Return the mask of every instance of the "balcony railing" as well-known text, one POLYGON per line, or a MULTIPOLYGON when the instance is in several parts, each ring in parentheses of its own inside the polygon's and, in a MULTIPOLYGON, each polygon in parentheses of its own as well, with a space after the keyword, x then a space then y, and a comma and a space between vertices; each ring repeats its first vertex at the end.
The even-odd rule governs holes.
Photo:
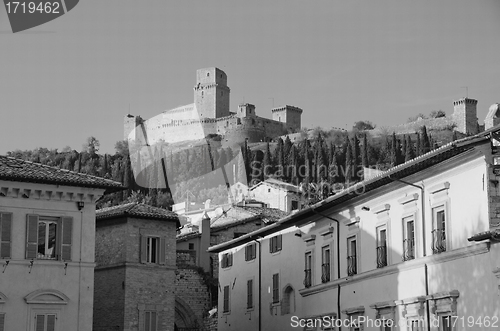
POLYGON ((407 261, 410 260, 415 259, 415 242, 413 238, 411 239, 405 239, 403 242, 404 249, 403 256, 403 261, 407 261))
POLYGON ((357 274, 357 263, 356 256, 349 256, 347 257, 348 267, 347 272, 349 276, 351 276, 357 274))
POLYGON ((323 264, 322 265, 322 278, 321 276, 322 283, 326 283, 330 281, 330 265, 329 263, 325 263, 323 264))
POLYGON ((387 247, 388 246, 384 245, 376 248, 377 252, 377 268, 381 268, 382 267, 387 266, 387 247))
POLYGON ((307 288, 311 286, 312 284, 312 270, 310 269, 305 269, 305 277, 303 282, 305 287, 307 288))
POLYGON ((432 231, 432 250, 434 254, 437 254, 446 251, 446 241, 445 230, 441 229, 436 229, 432 231))

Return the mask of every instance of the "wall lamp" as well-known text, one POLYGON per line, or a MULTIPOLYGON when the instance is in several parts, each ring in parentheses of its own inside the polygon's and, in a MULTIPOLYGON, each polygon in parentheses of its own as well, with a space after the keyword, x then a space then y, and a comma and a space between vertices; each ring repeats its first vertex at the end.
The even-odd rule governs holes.
POLYGON ((363 206, 361 209, 365 211, 370 211, 370 208, 366 206, 363 206))
POLYGON ((84 202, 82 201, 77 201, 77 207, 79 211, 83 209, 84 207, 84 202))

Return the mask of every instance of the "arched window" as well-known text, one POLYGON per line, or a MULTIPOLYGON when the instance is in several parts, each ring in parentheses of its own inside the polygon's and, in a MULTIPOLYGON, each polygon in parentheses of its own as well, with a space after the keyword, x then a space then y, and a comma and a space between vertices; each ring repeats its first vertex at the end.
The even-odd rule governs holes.
POLYGON ((281 307, 281 314, 283 315, 290 314, 295 312, 295 292, 292 286, 291 285, 287 285, 284 289, 282 302, 281 307))

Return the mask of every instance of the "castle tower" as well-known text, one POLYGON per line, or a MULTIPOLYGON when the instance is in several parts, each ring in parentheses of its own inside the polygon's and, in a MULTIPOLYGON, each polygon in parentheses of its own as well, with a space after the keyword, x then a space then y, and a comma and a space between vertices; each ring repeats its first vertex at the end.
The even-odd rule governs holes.
POLYGON ((241 118, 250 117, 256 117, 255 110, 255 105, 246 103, 245 104, 241 104, 238 106, 238 110, 236 116, 241 118))
POLYGON ((500 104, 498 103, 494 103, 496 104, 491 105, 489 109, 489 111, 484 121, 486 130, 500 124, 500 104))
MULTIPOLYGON (((140 116, 137 116, 129 114, 125 116, 124 121, 124 140, 128 140, 129 136, 130 133, 135 130, 135 128, 141 124, 142 124, 143 120, 140 116)), ((135 139, 135 135, 130 138, 135 139)))
POLYGON ((476 108, 477 104, 477 100, 473 99, 466 98, 462 98, 454 102, 454 110, 453 117, 456 124, 456 130, 462 133, 467 134, 478 134, 478 127, 477 110, 476 108))
POLYGON ((301 114, 303 110, 297 107, 287 105, 279 107, 272 109, 272 119, 286 124, 286 129, 290 132, 298 132, 301 128, 301 114))
POLYGON ((196 84, 194 88, 194 102, 200 117, 209 118, 218 118, 226 116, 229 116, 229 98, 230 90, 227 84, 227 75, 220 69, 214 67, 212 68, 201 69, 197 70, 197 75, 196 84))

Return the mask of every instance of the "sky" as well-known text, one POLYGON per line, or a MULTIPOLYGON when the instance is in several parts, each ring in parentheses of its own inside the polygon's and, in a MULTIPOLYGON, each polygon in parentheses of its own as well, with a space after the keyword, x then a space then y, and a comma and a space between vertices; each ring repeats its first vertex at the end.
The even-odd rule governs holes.
POLYGON ((23 32, 12 33, 4 6, 0 7, 0 155, 18 149, 25 150, 40 147, 63 149, 66 145, 80 151, 87 137, 94 136, 101 142, 101 152, 114 153, 114 144, 123 138, 123 118, 129 113, 148 119, 168 109, 192 103, 196 69, 216 66, 226 72, 231 90, 230 110, 236 111, 238 104, 245 102, 255 104, 257 115, 270 118, 272 106, 291 105, 303 108, 302 123, 304 127, 349 128, 358 120, 370 120, 378 126, 396 125, 419 113, 427 114, 434 110, 442 110, 449 114, 453 113, 453 101, 466 96, 477 99, 478 119, 482 124, 490 105, 500 101, 500 0, 469 1, 465 0, 433 1, 307 1, 303 0, 235 1, 84 0, 68 13, 54 20, 23 32))

